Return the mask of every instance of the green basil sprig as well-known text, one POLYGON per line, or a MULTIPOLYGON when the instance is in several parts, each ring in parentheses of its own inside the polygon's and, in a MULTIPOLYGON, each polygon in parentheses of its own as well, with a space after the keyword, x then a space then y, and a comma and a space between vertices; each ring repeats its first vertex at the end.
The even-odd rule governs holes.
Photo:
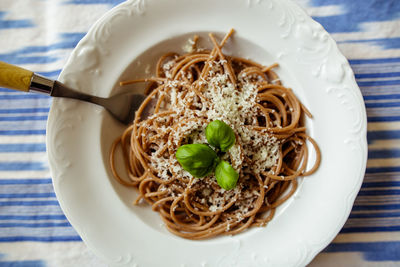
POLYGON ((220 149, 223 153, 229 150, 234 144, 236 139, 235 134, 229 125, 228 125, 222 121, 218 120, 215 120, 208 124, 206 128, 206 137, 209 144, 220 149))
MULTIPOLYGON (((187 144, 179 147, 176 153, 176 157, 182 168, 190 173, 193 177, 201 178, 208 175, 215 170, 215 175, 218 185, 225 190, 232 190, 236 185, 239 177, 239 173, 235 171, 233 167, 226 161, 220 159, 215 151, 206 144, 187 144)), ((215 120, 206 126, 206 137, 209 144, 217 148, 222 152, 228 151, 233 145, 236 139, 234 132, 227 124, 219 120, 215 120)))
POLYGON ((238 180, 239 176, 239 175, 229 163, 223 160, 221 160, 216 167, 215 171, 215 175, 218 185, 222 188, 226 190, 230 190, 236 187, 236 184, 238 180))
POLYGON ((176 153, 176 157, 178 161, 181 165, 183 169, 187 171, 195 177, 200 178, 206 176, 212 172, 215 168, 219 161, 219 159, 215 151, 205 144, 188 144, 179 147, 176 153))

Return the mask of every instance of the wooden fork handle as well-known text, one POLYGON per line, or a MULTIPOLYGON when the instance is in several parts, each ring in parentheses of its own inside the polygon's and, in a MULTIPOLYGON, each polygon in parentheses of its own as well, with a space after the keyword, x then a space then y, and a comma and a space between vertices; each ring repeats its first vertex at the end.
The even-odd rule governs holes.
POLYGON ((13 65, 0 61, 0 87, 5 87, 5 88, 28 92, 30 88, 32 77, 34 73, 33 72, 14 65, 13 65))

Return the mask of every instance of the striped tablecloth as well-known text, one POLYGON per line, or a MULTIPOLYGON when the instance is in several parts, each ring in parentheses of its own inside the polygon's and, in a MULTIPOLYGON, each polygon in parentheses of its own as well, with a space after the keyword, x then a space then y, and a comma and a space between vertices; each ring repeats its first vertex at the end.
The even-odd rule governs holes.
MULTIPOLYGON (((310 266, 400 266, 400 53, 400 0, 297 0, 306 10, 330 32, 351 64, 365 100, 368 116, 369 161, 363 185, 349 219, 339 235, 325 250, 316 257, 310 266)), ((104 266, 84 245, 61 211, 53 190, 46 153, 45 136, 45 127, 51 99, 46 96, 20 93, 0 88, 0 266, 104 266)), ((0 0, 0 60, 19 65, 55 79, 73 48, 98 18, 122 0, 0 0)))

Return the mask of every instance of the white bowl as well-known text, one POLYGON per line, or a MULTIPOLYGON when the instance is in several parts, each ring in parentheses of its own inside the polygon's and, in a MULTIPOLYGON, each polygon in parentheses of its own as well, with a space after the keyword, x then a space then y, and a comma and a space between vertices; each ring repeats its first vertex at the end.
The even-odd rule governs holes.
POLYGON ((67 99, 54 99, 50 112, 47 128, 47 143, 50 166, 57 198, 68 219, 87 245, 98 256, 110 265, 125 266, 305 266, 334 238, 345 223, 363 179, 367 156, 366 129, 366 115, 363 100, 349 64, 327 32, 295 4, 287 0, 244 1, 240 0, 145 0, 126 2, 114 8, 98 21, 76 47, 61 74, 59 80, 81 91, 105 97, 123 90, 140 90, 139 87, 120 88, 118 84, 120 80, 151 76, 146 70, 162 54, 169 51, 180 51, 186 40, 196 32, 202 36, 211 31, 220 36, 232 27, 237 31, 226 47, 226 53, 250 58, 266 65, 277 62, 281 65, 277 72, 286 86, 291 87, 315 117, 307 122, 309 133, 319 143, 322 153, 321 166, 315 174, 302 180, 296 194, 279 209, 276 216, 266 227, 250 229, 233 237, 225 236, 203 241, 191 241, 174 236, 167 231, 158 215, 147 205, 132 206, 137 193, 134 189, 126 188, 114 181, 109 168, 108 157, 112 141, 126 128, 112 119, 102 108, 91 104, 67 99))

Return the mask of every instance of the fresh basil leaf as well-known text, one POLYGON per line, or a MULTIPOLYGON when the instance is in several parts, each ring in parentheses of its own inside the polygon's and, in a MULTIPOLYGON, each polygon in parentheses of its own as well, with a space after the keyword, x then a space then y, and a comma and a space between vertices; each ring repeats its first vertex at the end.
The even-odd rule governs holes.
POLYGON ((229 150, 234 144, 236 139, 235 134, 231 127, 222 121, 218 120, 215 120, 208 124, 206 128, 206 137, 209 144, 220 149, 223 153, 229 150))
POLYGON ((223 160, 221 160, 216 167, 215 171, 215 175, 217 182, 221 188, 222 188, 226 190, 230 190, 236 187, 237 182, 239 177, 239 175, 229 163, 223 160))
POLYGON ((188 171, 192 176, 199 178, 206 176, 213 171, 220 160, 214 150, 205 144, 187 144, 179 147, 176 153, 176 157, 178 161, 184 170, 188 171))

